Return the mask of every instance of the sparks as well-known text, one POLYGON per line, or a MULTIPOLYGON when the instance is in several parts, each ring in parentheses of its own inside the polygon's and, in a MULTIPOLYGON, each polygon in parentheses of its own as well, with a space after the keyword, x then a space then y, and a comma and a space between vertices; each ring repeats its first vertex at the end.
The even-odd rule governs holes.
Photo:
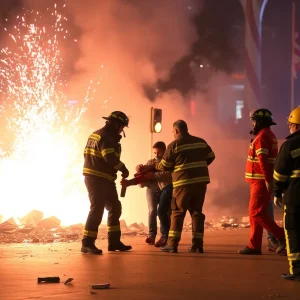
POLYGON ((59 12, 59 8, 55 3, 54 11, 47 9, 47 18, 52 18, 52 26, 42 25, 44 16, 42 12, 24 11, 23 15, 17 17, 16 23, 9 35, 13 44, 0 50, 0 85, 1 97, 5 100, 3 106, 0 106, 1 127, 4 133, 0 138, 0 178, 1 184, 0 195, 1 201, 0 210, 4 217, 20 217, 33 209, 39 209, 47 215, 54 215, 60 218, 66 224, 83 220, 86 214, 86 203, 81 190, 82 184, 81 170, 82 166, 82 146, 79 140, 80 132, 84 126, 83 116, 95 91, 92 87, 93 82, 91 81, 84 99, 76 106, 68 104, 68 98, 63 90, 67 85, 63 72, 63 61, 60 51, 60 43, 64 38, 71 37, 67 30, 62 34, 60 28, 67 27, 66 20, 59 12), (36 19, 32 24, 33 14, 36 19))

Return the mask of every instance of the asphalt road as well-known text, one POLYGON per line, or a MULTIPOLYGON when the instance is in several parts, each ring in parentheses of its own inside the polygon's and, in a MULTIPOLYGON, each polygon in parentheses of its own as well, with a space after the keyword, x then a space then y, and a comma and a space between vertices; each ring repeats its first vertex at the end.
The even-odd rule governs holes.
POLYGON ((184 234, 177 254, 163 253, 153 246, 149 246, 144 243, 144 238, 137 237, 124 239, 124 243, 133 245, 133 250, 128 253, 107 253, 107 240, 99 242, 104 251, 103 255, 97 256, 80 253, 80 243, 24 244, 14 244, 0 245, 0 299, 6 300, 17 299, 72 299, 76 300, 95 299, 146 299, 156 299, 160 300, 169 299, 232 299, 300 299, 300 282, 286 281, 281 279, 280 274, 288 271, 288 265, 286 257, 279 256, 266 250, 265 242, 262 256, 245 256, 237 254, 238 249, 245 246, 248 241, 249 229, 239 229, 235 230, 221 230, 205 233, 205 254, 187 253, 190 239, 190 233, 184 234), (67 286, 62 283, 44 284, 37 284, 37 277, 59 276, 62 282, 71 277, 73 281, 67 286), (90 289, 89 284, 111 283, 110 289, 96 290, 90 289))

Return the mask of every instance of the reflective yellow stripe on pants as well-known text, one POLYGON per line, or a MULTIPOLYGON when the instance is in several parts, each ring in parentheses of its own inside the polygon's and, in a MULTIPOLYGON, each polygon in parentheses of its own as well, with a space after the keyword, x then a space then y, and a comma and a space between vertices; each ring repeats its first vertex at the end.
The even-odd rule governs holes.
POLYGON ((179 231, 170 230, 169 233, 168 238, 169 236, 169 238, 180 239, 181 235, 181 233, 183 232, 179 231))
POLYGON ((116 232, 120 231, 120 225, 116 225, 114 226, 107 226, 107 231, 110 232, 116 232))
POLYGON ((289 265, 289 273, 292 274, 293 274, 293 269, 292 260, 289 259, 291 258, 289 258, 291 254, 290 251, 290 245, 288 233, 285 227, 286 214, 285 210, 286 212, 286 207, 284 204, 284 213, 283 222, 285 235, 286 241, 286 246, 288 259, 289 265))
POLYGON ((83 235, 86 237, 97 238, 97 236, 98 232, 91 231, 85 230, 84 231, 83 235))

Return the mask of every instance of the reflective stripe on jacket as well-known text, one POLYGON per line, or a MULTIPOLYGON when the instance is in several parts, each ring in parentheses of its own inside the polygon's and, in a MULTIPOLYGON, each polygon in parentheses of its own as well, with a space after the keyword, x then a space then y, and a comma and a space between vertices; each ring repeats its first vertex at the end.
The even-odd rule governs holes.
POLYGON ((211 148, 204 139, 193 136, 188 133, 180 135, 178 139, 169 144, 161 161, 155 164, 155 168, 161 171, 172 171, 172 176, 173 186, 174 188, 185 185, 196 183, 208 183, 210 182, 208 166, 215 159, 215 155, 211 148))
POLYGON ((274 197, 281 197, 284 192, 284 204, 287 205, 299 206, 300 204, 300 143, 300 131, 296 131, 296 132, 288 136, 286 141, 282 145, 276 160, 275 165, 273 177, 274 179, 274 197))
POLYGON ((254 180, 266 180, 271 183, 272 179, 275 161, 278 151, 278 143, 276 137, 269 127, 262 129, 251 143, 249 148, 247 161, 246 164, 246 168, 245 177, 247 182, 250 182, 254 180))
POLYGON ((115 181, 117 177, 117 172, 122 170, 126 166, 120 161, 121 151, 121 147, 120 143, 121 135, 118 135, 108 124, 106 126, 96 131, 89 136, 86 146, 84 150, 84 161, 83 176, 94 176, 106 179, 111 181, 115 181))

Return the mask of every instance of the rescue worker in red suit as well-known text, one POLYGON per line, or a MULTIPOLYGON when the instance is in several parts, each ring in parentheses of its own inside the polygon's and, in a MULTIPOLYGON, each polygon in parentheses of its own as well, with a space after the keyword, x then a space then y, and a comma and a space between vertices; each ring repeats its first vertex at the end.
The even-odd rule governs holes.
POLYGON ((250 200, 249 204, 250 228, 250 240, 248 246, 238 251, 239 254, 246 254, 259 255, 261 254, 263 230, 264 228, 272 234, 278 241, 278 247, 276 251, 278 253, 282 252, 285 248, 286 243, 285 242, 284 230, 276 224, 268 212, 268 207, 270 204, 273 187, 273 177, 274 165, 278 150, 278 143, 276 137, 269 127, 272 125, 277 125, 273 121, 272 113, 266 109, 258 109, 251 115, 253 130, 249 132, 256 137, 251 142, 249 149, 245 175, 246 181, 250 183, 250 200))
POLYGON ((90 211, 87 219, 83 236, 81 252, 95 254, 102 254, 102 250, 97 248, 95 244, 98 232, 98 228, 102 220, 104 208, 108 209, 107 229, 108 233, 108 251, 129 251, 132 247, 123 244, 120 240, 121 235, 119 219, 121 215, 121 202, 119 202, 115 182, 119 170, 122 174, 122 178, 128 178, 129 172, 124 163, 120 161, 121 149, 120 141, 121 137, 120 133, 124 132, 124 127, 128 127, 129 122, 127 117, 123 112, 115 111, 110 114, 109 117, 102 117, 107 120, 105 126, 91 134, 88 139, 84 152, 84 163, 83 174, 85 177, 85 184, 88 192, 90 203, 90 211))
POLYGON ((296 107, 290 114, 288 118, 288 125, 290 133, 286 140, 281 147, 275 163, 274 174, 274 205, 281 207, 284 203, 284 226, 287 245, 287 256, 289 264, 289 272, 282 274, 282 279, 300 281, 300 107, 296 107))

